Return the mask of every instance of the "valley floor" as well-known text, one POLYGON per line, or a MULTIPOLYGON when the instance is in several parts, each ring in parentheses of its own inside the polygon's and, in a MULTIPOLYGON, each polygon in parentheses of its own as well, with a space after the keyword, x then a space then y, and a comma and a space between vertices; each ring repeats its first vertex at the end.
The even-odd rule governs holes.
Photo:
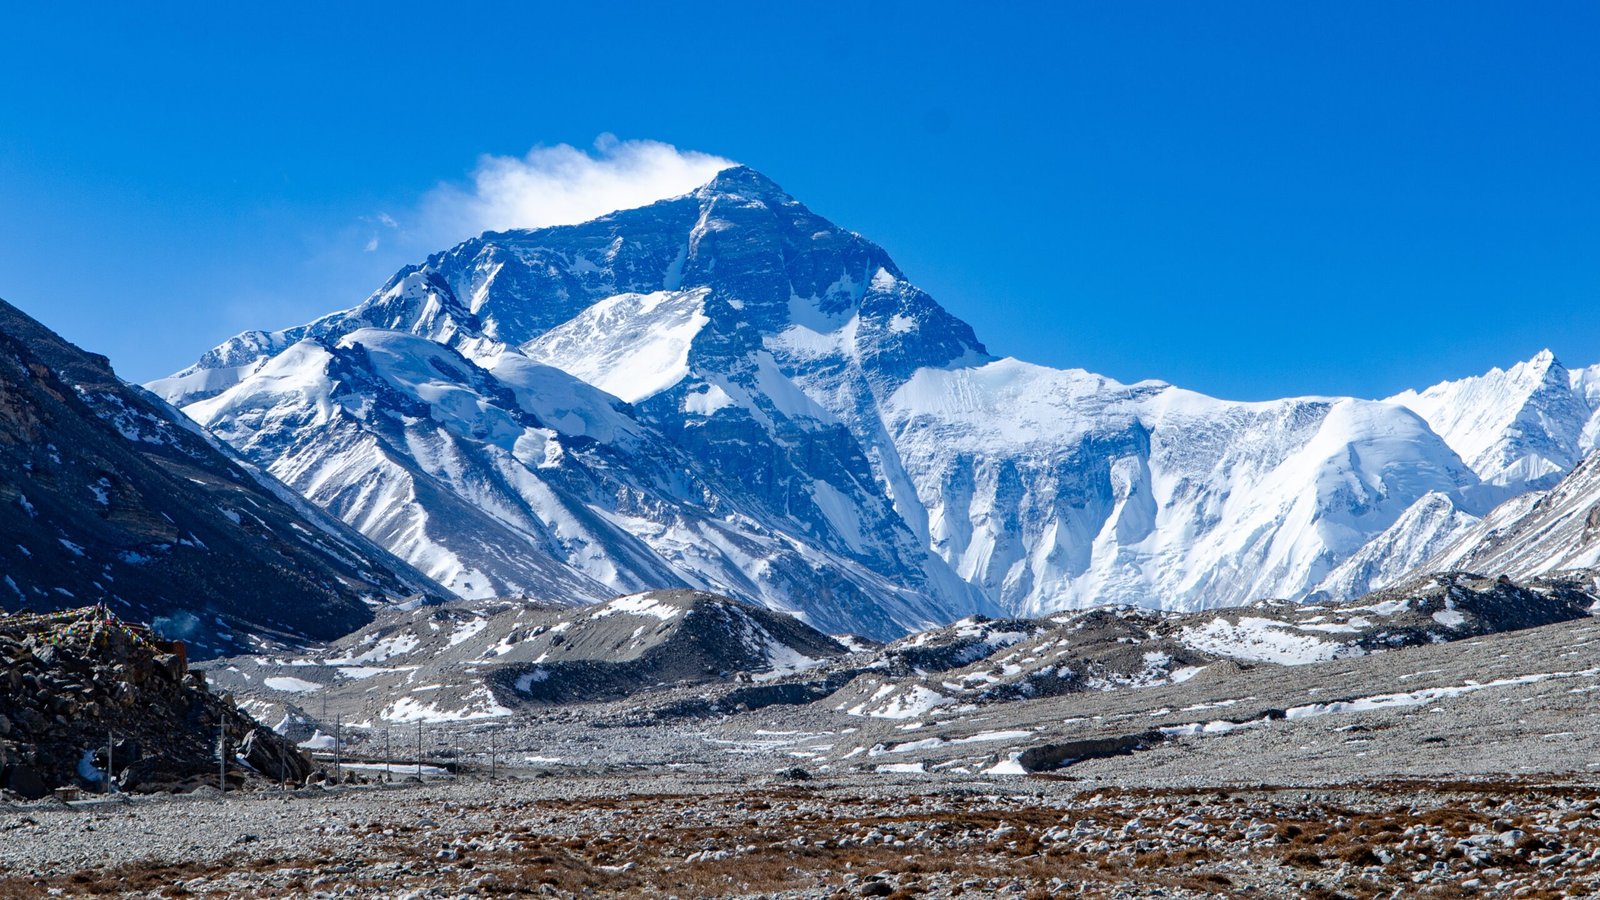
MULTIPOLYGON (((426 782, 152 796, 109 802, 0 804, 0 897, 123 895, 249 897, 654 896, 809 897, 1587 897, 1600 896, 1600 761, 1593 739, 1600 714, 1600 619, 1587 619, 1298 667, 1214 665, 1183 682, 972 706, 906 710, 897 719, 853 714, 849 699, 771 707, 698 719, 651 718, 652 700, 528 709, 514 716, 422 726, 426 782)), ((346 753, 373 759, 414 744, 416 725, 345 729, 346 753)))
POLYGON ((0 896, 416 897, 545 895, 805 897, 1050 897, 1331 897, 1592 896, 1600 889, 1600 782, 1540 775, 1453 782, 1402 781, 1291 787, 1106 788, 1050 776, 979 781, 925 776, 787 780, 686 775, 672 772, 575 773, 545 778, 523 769, 495 782, 477 774, 420 785, 156 798, 68 807, 58 801, 0 809, 0 896))

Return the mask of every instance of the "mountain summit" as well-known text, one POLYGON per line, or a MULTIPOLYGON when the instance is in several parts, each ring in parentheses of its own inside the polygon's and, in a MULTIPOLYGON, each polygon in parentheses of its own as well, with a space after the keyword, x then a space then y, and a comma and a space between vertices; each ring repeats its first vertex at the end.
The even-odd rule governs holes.
POLYGON ((1496 368, 1484 375, 1440 383, 1420 392, 1407 391, 1389 399, 1423 415, 1435 431, 1446 438, 1485 482, 1506 487, 1514 493, 1550 487, 1595 448, 1600 434, 1600 366, 1573 371, 1565 367, 1548 348, 1507 370, 1496 368))
POLYGON ((524 593, 576 603, 655 587, 712 590, 800 615, 817 628, 886 637, 978 612, 1031 614, 1108 602, 1188 609, 1309 593, 1344 561, 1430 496, 1475 517, 1492 505, 1482 478, 1422 416, 1401 404, 1325 397, 1236 404, 1151 381, 1128 386, 1079 370, 1056 370, 991 356, 970 328, 915 286, 879 246, 818 216, 760 173, 736 166, 690 194, 570 226, 485 234, 401 270, 360 305, 284 331, 244 333, 204 355, 194 366, 148 386, 317 504, 464 596, 524 593))

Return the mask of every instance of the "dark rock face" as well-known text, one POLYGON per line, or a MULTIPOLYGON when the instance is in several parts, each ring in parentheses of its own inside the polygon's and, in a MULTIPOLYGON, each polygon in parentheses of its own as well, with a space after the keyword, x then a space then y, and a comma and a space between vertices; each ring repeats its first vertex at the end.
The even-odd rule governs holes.
POLYGON ((121 791, 157 791, 214 782, 218 774, 217 743, 225 738, 230 749, 230 780, 236 783, 253 774, 273 782, 302 782, 312 771, 311 761, 289 742, 260 725, 226 699, 209 694, 199 673, 189 673, 180 645, 166 645, 147 630, 128 626, 100 606, 45 615, 20 614, 0 617, 0 749, 0 787, 31 800, 62 786, 106 790, 108 768, 121 791))
POLYGON ((11 306, 0 301, 0 534, 0 609, 47 611, 103 602, 133 620, 163 619, 166 630, 189 641, 199 657, 242 648, 252 632, 324 639, 339 636, 371 619, 364 598, 440 591, 436 585, 360 537, 242 468, 161 401, 120 381, 103 358, 78 349, 11 306))
POLYGON ((1150 748, 1163 741, 1164 737, 1157 729, 1133 735, 1050 744, 1029 748, 1018 757, 1018 764, 1027 772, 1046 771, 1063 767, 1077 761, 1123 755, 1150 748))

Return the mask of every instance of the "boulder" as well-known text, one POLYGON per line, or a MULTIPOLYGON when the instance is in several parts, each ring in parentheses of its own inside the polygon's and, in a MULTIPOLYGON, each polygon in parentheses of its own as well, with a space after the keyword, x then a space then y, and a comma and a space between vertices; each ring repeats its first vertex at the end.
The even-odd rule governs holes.
POLYGON ((238 748, 239 754, 249 766, 273 781, 300 783, 312 772, 313 766, 309 758, 283 741, 266 739, 262 730, 252 728, 238 748))

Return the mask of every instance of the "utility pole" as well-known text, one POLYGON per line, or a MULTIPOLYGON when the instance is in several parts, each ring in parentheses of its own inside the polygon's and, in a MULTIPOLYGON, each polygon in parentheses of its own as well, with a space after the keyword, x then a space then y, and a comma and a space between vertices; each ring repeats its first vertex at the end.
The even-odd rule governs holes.
POLYGON ((339 784, 341 777, 341 759, 340 748, 341 736, 342 716, 336 717, 334 754, 335 758, 335 784, 339 784))

